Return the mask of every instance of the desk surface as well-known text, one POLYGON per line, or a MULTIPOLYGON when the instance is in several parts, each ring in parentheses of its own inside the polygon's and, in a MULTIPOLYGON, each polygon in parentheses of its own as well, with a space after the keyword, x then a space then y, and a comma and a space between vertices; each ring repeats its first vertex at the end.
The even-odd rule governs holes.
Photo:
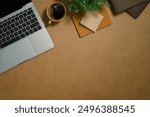
MULTIPOLYGON (((47 27, 47 29, 53 40, 55 45, 55 48, 39 56, 24 63, 5 73, 0 75, 0 99, 150 99, 150 31, 150 4, 145 10, 141 16, 136 20, 132 18, 126 13, 122 13, 114 17, 108 8, 108 10, 112 21, 112 25, 104 29, 83 38, 79 38, 74 26, 69 16, 64 20, 58 24, 47 27)), ((47 22, 45 15, 45 10, 50 0, 33 0, 42 18, 45 23, 47 22)))

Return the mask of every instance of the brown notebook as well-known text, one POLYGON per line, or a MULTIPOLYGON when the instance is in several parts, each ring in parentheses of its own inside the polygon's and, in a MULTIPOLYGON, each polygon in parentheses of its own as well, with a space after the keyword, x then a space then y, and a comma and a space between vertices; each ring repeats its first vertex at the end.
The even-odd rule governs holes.
POLYGON ((143 2, 127 10, 128 15, 129 14, 134 18, 138 18, 143 11, 150 2, 150 0, 147 0, 143 2))
POLYGON ((113 11, 115 14, 122 12, 136 5, 141 3, 142 2, 147 0, 109 0, 110 3, 113 11))
MULTIPOLYGON (((83 37, 93 33, 92 31, 85 27, 80 24, 80 22, 84 14, 85 13, 78 13, 72 16, 72 20, 78 33, 80 37, 83 37)), ((99 30, 108 26, 111 25, 111 22, 110 18, 106 9, 104 9, 100 14, 104 16, 104 17, 99 26, 98 29, 99 30)))

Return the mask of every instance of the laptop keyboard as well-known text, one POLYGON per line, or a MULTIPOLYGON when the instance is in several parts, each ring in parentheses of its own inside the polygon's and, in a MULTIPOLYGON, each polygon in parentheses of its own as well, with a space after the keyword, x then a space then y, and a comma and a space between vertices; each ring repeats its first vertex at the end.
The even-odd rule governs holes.
POLYGON ((41 29, 41 27, 32 9, 30 8, 26 10, 8 19, 3 21, 4 22, 0 22, 0 48, 3 48, 29 35, 41 29))

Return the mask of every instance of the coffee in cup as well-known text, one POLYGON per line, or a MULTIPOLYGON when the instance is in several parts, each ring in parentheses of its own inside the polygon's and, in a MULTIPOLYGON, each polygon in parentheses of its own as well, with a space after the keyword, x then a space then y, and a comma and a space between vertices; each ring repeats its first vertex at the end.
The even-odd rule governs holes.
POLYGON ((63 3, 56 1, 54 2, 53 2, 48 6, 47 11, 47 15, 49 19, 49 24, 51 24, 51 22, 58 22, 64 19, 66 15, 66 11, 67 13, 65 5, 63 3))

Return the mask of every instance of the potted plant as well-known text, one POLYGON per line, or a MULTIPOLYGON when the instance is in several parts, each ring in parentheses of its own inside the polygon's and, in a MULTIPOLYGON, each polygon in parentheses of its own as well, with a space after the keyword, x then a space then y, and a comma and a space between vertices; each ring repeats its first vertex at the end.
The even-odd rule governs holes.
POLYGON ((70 4, 69 2, 69 12, 77 13, 80 12, 84 11, 88 11, 92 12, 101 11, 105 5, 108 5, 108 0, 69 0, 70 4))

